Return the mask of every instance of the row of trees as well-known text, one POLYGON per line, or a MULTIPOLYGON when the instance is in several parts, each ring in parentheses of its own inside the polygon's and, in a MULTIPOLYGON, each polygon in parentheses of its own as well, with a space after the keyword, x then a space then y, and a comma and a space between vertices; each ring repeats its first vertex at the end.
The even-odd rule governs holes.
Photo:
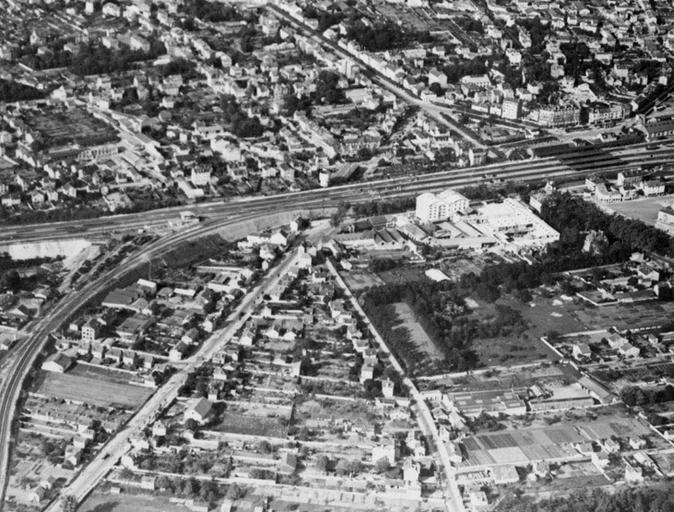
POLYGON ((417 31, 405 30, 398 25, 389 21, 366 25, 362 21, 358 20, 350 24, 347 33, 347 38, 354 40, 359 43, 362 47, 369 51, 382 51, 405 47, 414 41, 425 43, 432 42, 432 37, 428 31, 417 31))
POLYGON ((496 264, 485 267, 479 275, 471 273, 463 275, 461 279, 461 287, 475 292, 479 298, 491 302, 496 301, 503 292, 521 291, 545 284, 550 284, 554 282, 553 274, 569 270, 622 262, 628 259, 632 252, 639 251, 674 256, 674 242, 668 234, 640 221, 605 213, 596 206, 576 196, 564 193, 557 193, 548 197, 543 205, 540 217, 560 232, 560 240, 548 246, 546 250, 532 266, 522 262, 496 264), (609 242, 606 248, 599 254, 584 253, 582 249, 586 234, 590 229, 605 232, 609 242))
POLYGON ((150 48, 148 52, 122 47, 116 50, 108 48, 96 42, 91 42, 81 47, 78 52, 74 54, 60 49, 40 55, 31 49, 22 58, 23 63, 34 69, 47 69, 67 67, 73 72, 79 75, 103 74, 124 71, 132 68, 136 62, 153 59, 166 53, 166 48, 159 40, 150 42, 150 48))
POLYGON ((442 70, 447 77, 448 83, 457 83, 463 77, 467 75, 476 75, 485 73, 489 70, 486 60, 482 57, 477 57, 471 60, 461 61, 444 66, 442 70))
POLYGON ((503 500, 496 509, 500 512, 610 512, 669 512, 674 510, 674 487, 669 482, 657 485, 642 487, 625 488, 617 490, 609 490, 597 489, 589 493, 578 492, 568 495, 549 498, 539 500, 531 496, 513 497, 503 500))
POLYGON ((190 17, 197 18, 203 21, 218 23, 219 22, 238 21, 243 19, 236 7, 217 2, 212 2, 205 0, 192 0, 194 1, 184 3, 181 11, 190 17))
POLYGON ((264 128, 257 116, 249 117, 242 109, 236 100, 233 96, 225 95, 221 100, 220 105, 225 115, 229 117, 230 125, 230 130, 235 136, 243 138, 258 137, 263 134, 264 128))
POLYGON ((464 298, 470 290, 459 289, 451 282, 431 283, 424 281, 413 281, 402 284, 394 283, 372 288, 363 296, 363 308, 394 352, 402 355, 410 368, 424 361, 424 355, 410 339, 408 330, 401 325, 392 303, 406 302, 414 313, 416 320, 444 355, 445 362, 450 368, 461 371, 474 368, 478 365, 478 358, 472 347, 472 341, 478 338, 490 338, 509 335, 515 332, 522 332, 526 326, 520 314, 511 308, 500 305, 496 305, 494 317, 487 319, 480 319, 464 313, 464 298))
POLYGON ((23 101, 41 99, 46 96, 45 92, 39 90, 27 85, 13 81, 11 81, 0 79, 0 102, 6 102, 23 101))
POLYGON ((620 395, 623 402, 630 406, 638 406, 658 404, 665 402, 674 401, 674 386, 668 385, 661 387, 649 387, 645 388, 635 385, 630 386, 626 386, 621 390, 620 395))
POLYGON ((318 30, 322 32, 335 25, 341 22, 345 17, 343 13, 332 10, 328 11, 322 10, 308 4, 303 11, 303 16, 306 18, 318 20, 318 30))
POLYGON ((414 209, 416 200, 415 196, 392 198, 385 201, 371 201, 353 204, 345 201, 339 204, 336 211, 331 218, 331 222, 333 226, 339 225, 346 215, 351 211, 355 217, 369 217, 397 213, 409 210, 414 209))
MULTIPOLYGON (((607 214, 595 205, 585 201, 581 198, 567 193, 557 193, 548 197, 543 205, 541 216, 544 220, 560 232, 571 231, 582 232, 592 230, 601 230, 606 234, 611 244, 619 242, 624 249, 630 251, 642 251, 670 256, 674 256, 674 240, 666 233, 641 221, 627 218, 617 215, 607 214)), ((582 245, 582 241, 576 241, 582 245)))

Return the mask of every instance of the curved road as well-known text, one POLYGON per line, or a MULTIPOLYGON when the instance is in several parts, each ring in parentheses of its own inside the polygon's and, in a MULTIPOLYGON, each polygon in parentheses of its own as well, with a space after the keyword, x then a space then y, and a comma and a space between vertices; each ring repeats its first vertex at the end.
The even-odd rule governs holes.
MULTIPOLYGON (((218 218, 257 209, 271 212, 295 208, 299 205, 328 206, 337 204, 341 201, 360 202, 378 198, 413 194, 450 188, 458 188, 478 184, 485 180, 485 176, 506 181, 534 181, 577 174, 579 179, 591 174, 613 172, 630 168, 637 168, 644 164, 667 164, 674 160, 674 146, 648 150, 649 143, 637 143, 590 155, 580 153, 568 156, 562 161, 550 157, 518 162, 495 164, 365 182, 284 194, 187 205, 132 214, 108 216, 91 219, 35 224, 7 225, 0 227, 0 243, 41 241, 51 239, 64 239, 82 236, 107 236, 113 231, 125 232, 151 227, 166 226, 169 221, 175 221, 181 212, 192 211, 197 215, 218 218)), ((674 139, 667 139, 659 144, 673 143, 674 139)))
POLYGON ((0 385, 0 510, 4 501, 4 493, 6 488, 8 462, 11 449, 11 430, 17 403, 21 394, 22 384, 39 354, 45 345, 50 333, 57 329, 65 319, 114 282, 152 258, 165 252, 176 244, 210 234, 239 223, 254 220, 260 217, 260 212, 256 210, 245 214, 234 215, 224 220, 212 221, 166 237, 149 244, 123 260, 117 268, 107 272, 81 289, 71 292, 61 299, 49 313, 35 325, 32 335, 12 350, 8 356, 12 359, 12 366, 7 373, 8 377, 0 385))
POLYGON ((24 341, 11 352, 12 364, 7 379, 0 384, 0 499, 4 496, 6 484, 6 471, 10 448, 11 426, 22 383, 50 333, 69 315, 101 291, 111 282, 145 262, 149 258, 164 252, 175 244, 209 234, 243 221, 253 221, 265 215, 312 208, 334 207, 342 201, 359 202, 382 197, 392 197, 451 187, 456 188, 479 184, 486 176, 505 180, 532 181, 573 175, 580 177, 600 172, 613 172, 647 163, 670 163, 674 157, 674 148, 649 150, 646 143, 642 143, 591 156, 578 155, 574 158, 566 158, 564 163, 551 158, 506 164, 497 164, 467 169, 457 169, 419 176, 414 179, 407 177, 338 187, 221 203, 209 203, 148 212, 79 221, 21 226, 5 226, 0 229, 0 242, 30 241, 106 235, 115 230, 127 231, 149 225, 159 225, 176 218, 181 211, 191 210, 210 218, 204 223, 165 237, 141 249, 124 260, 119 266, 120 270, 111 270, 83 288, 64 297, 45 318, 37 322, 32 336, 24 341))

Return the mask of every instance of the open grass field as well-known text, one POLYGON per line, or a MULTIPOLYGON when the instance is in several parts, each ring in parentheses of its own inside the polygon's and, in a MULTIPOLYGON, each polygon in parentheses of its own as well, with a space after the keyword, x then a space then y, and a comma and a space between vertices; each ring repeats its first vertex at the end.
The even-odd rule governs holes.
POLYGON ((424 269, 420 267, 401 267, 403 268, 394 269, 378 273, 378 276, 384 283, 404 283, 426 279, 424 269))
POLYGON ((240 434, 284 438, 287 434, 287 428, 281 423, 280 418, 269 418, 261 416, 245 415, 239 413, 235 414, 228 414, 225 412, 221 421, 216 425, 208 427, 210 430, 240 434))
POLYGON ((373 273, 368 271, 353 270, 348 272, 342 272, 342 275, 347 285, 352 291, 357 292, 367 288, 383 285, 384 281, 380 277, 373 273))
POLYGON ((395 311, 402 323, 401 325, 408 329, 410 335, 410 339, 420 352, 424 353, 426 357, 432 360, 443 360, 443 354, 437 347, 420 324, 416 320, 413 312, 407 303, 402 302, 393 304, 395 311))
MULTIPOLYGON (((554 326, 561 327, 564 323, 567 329, 576 328, 579 324, 569 316, 564 318, 550 314, 556 311, 547 299, 535 297, 534 308, 508 296, 498 300, 497 304, 510 307, 520 313, 527 327, 521 334, 517 331, 492 338, 477 338, 473 340, 472 346, 478 356, 480 363, 485 366, 497 365, 508 366, 525 364, 544 359, 559 359, 539 338, 554 326)), ((496 310, 495 305, 475 300, 479 307, 472 310, 474 316, 486 322, 496 317, 496 310)))
POLYGON ((657 219, 657 214, 660 209, 674 202, 674 195, 653 197, 621 202, 613 203, 609 205, 601 204, 604 208, 622 215, 642 221, 648 224, 654 225, 657 219))
POLYGON ((132 374, 128 372, 106 367, 92 365, 79 363, 76 363, 73 367, 69 369, 67 373, 68 375, 84 377, 96 379, 100 379, 121 384, 127 384, 132 374))
POLYGON ((190 510, 182 504, 172 503, 167 498, 159 496, 122 494, 118 495, 110 495, 96 492, 89 496, 78 509, 78 512, 186 512, 190 510))
POLYGON ((36 384, 36 392, 42 395, 63 399, 82 402, 92 405, 107 407, 119 407, 127 409, 134 409, 144 402, 152 393, 150 389, 132 385, 109 381, 103 378, 66 373, 62 374, 47 372, 40 372, 36 384))

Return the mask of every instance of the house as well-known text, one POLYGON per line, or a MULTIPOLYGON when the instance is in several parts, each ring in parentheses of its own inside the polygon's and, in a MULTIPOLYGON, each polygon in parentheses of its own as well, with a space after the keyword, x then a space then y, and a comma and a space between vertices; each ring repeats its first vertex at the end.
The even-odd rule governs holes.
POLYGON ((647 442, 643 439, 638 437, 630 437, 629 442, 630 447, 634 450, 639 450, 645 447, 647 442))
POLYGON ((609 458, 607 453, 603 451, 593 452, 591 455, 591 461, 597 468, 601 470, 607 467, 610 463, 609 458))
POLYGON ((192 403, 192 405, 187 408, 184 414, 185 421, 192 419, 196 421, 201 424, 205 423, 206 420, 211 412, 212 408, 212 403, 208 400, 204 398, 201 398, 192 403))
POLYGON ((394 382, 387 378, 383 380, 381 384, 382 388, 382 393, 385 398, 392 398, 394 394, 394 382))
POLYGON ((624 337, 619 334, 615 333, 606 338, 606 340, 608 344, 611 349, 616 349, 625 343, 629 343, 628 342, 627 338, 624 337))
POLYGON ((69 357, 64 354, 60 353, 56 353, 47 358, 41 366, 41 370, 58 373, 63 373, 72 366, 73 360, 69 357))
POLYGON ((609 438, 604 440, 602 444, 602 448, 608 453, 616 453, 620 451, 620 444, 616 441, 613 439, 609 438))
POLYGON ((166 426, 163 422, 159 420, 154 423, 152 427, 152 436, 155 437, 162 437, 166 436, 167 432, 167 430, 166 426))
POLYGON ((643 473, 641 467, 635 466, 629 463, 630 462, 625 462, 625 472, 624 476, 625 482, 630 483, 639 483, 644 481, 643 473))
POLYGON ((625 342, 617 348, 618 353, 622 356, 626 358, 638 357, 640 354, 640 349, 628 342, 625 342))
POLYGON ((396 463, 398 452, 395 440, 391 439, 384 443, 373 447, 372 452, 372 462, 375 463, 381 459, 385 457, 392 466, 396 463))
POLYGON ((150 490, 154 491, 156 488, 156 477, 151 475, 145 475, 143 476, 142 476, 140 484, 142 489, 150 490))
POLYGON ((184 356, 187 351, 187 345, 182 342, 180 342, 170 349, 169 354, 169 360, 175 362, 182 360, 184 356))
POLYGON ((91 318, 82 326, 81 333, 81 340, 90 343, 94 341, 99 335, 101 325, 97 319, 91 318))
POLYGON ((488 502, 487 497, 484 491, 480 490, 474 490, 470 492, 469 498, 470 506, 470 510, 474 512, 488 507, 488 502))
POLYGON ((280 466, 280 470, 285 473, 294 473, 297 469, 298 463, 298 459, 296 454, 291 452, 287 452, 284 456, 280 466))
POLYGON ((47 490, 48 490, 52 489, 57 480, 56 476, 51 475, 44 478, 39 482, 39 486, 47 490))
POLYGON ((588 344, 584 343, 575 343, 572 349, 572 353, 573 357, 577 360, 585 359, 589 359, 591 357, 592 353, 588 344))
POLYGON ((39 503, 44 497, 46 493, 46 488, 39 486, 35 486, 28 491, 28 500, 33 503, 39 503))
POLYGON ((68 463, 73 467, 77 467, 81 460, 82 453, 82 449, 78 448, 73 445, 68 445, 65 449, 64 458, 64 462, 68 463))

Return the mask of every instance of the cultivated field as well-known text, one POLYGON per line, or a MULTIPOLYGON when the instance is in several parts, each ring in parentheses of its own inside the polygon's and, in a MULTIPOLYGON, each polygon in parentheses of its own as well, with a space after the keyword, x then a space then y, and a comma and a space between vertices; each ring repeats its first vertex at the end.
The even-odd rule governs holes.
POLYGON ((612 305, 577 311, 575 314, 587 330, 595 330, 613 326, 620 330, 627 329, 634 329, 650 327, 659 327, 668 323, 674 314, 674 303, 650 301, 644 304, 618 305, 612 305))
POLYGON ((571 444, 586 441, 597 441, 614 437, 623 438, 646 436, 653 433, 650 429, 635 419, 615 416, 592 421, 570 422, 547 427, 522 429, 480 434, 466 438, 463 443, 467 453, 466 466, 501 464, 526 464, 536 460, 545 460, 576 457, 577 453, 571 444))
POLYGON ((129 409, 136 408, 146 400, 152 393, 150 389, 123 383, 109 381, 101 377, 85 376, 67 373, 61 374, 50 372, 40 372, 36 387, 36 392, 41 395, 82 402, 93 405, 105 407, 119 407, 129 409))
POLYGON ((420 352, 424 353, 429 360, 443 360, 443 353, 438 349, 421 325, 416 321, 414 313, 407 303, 402 302, 393 304, 396 312, 404 327, 407 328, 410 334, 410 339, 420 352))

